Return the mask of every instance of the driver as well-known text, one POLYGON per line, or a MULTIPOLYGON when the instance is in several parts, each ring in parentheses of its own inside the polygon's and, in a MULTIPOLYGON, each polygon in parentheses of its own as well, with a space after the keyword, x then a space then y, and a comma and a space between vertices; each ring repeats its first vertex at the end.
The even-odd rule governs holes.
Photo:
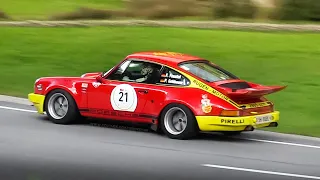
POLYGON ((153 70, 154 70, 152 66, 153 65, 147 64, 141 69, 141 75, 143 75, 143 77, 136 79, 136 82, 143 82, 147 80, 150 74, 152 74, 153 70))

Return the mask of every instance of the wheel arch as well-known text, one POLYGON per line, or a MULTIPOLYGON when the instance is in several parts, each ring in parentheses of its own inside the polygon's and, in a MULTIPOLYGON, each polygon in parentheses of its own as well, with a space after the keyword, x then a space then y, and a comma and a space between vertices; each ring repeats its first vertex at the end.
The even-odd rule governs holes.
POLYGON ((167 101, 165 105, 161 110, 159 114, 159 118, 162 114, 164 109, 168 106, 174 104, 178 104, 183 105, 190 109, 193 115, 194 115, 196 114, 196 110, 191 106, 193 105, 189 105, 191 104, 184 102, 186 101, 177 100, 173 100, 171 101, 167 101))
MULTIPOLYGON (((188 108, 191 112, 194 117, 196 113, 195 111, 190 104, 186 103, 182 101, 171 101, 167 103, 161 110, 158 116, 158 127, 162 126, 161 125, 160 122, 161 124, 161 118, 163 114, 165 109, 169 106, 175 104, 182 105, 188 108)), ((196 123, 198 128, 199 128, 198 125, 197 120, 196 123)))
POLYGON ((52 87, 48 88, 44 94, 45 98, 44 97, 43 110, 45 113, 46 109, 46 105, 45 105, 48 99, 48 95, 52 92, 56 90, 59 90, 64 91, 70 95, 73 99, 75 102, 77 109, 79 109, 78 106, 78 104, 75 97, 74 98, 74 93, 72 93, 69 89, 62 86, 54 86, 56 87, 52 87))

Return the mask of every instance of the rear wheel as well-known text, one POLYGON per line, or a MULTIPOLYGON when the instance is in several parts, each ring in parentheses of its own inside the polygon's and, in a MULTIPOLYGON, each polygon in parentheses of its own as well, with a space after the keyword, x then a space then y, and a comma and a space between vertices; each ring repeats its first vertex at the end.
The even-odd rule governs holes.
POLYGON ((72 96, 67 92, 63 90, 57 89, 58 90, 54 90, 48 94, 45 102, 45 106, 46 112, 49 118, 53 123, 60 124, 69 124, 75 122, 80 116, 77 106, 72 96))
POLYGON ((198 132, 198 129, 195 117, 194 116, 190 109, 183 105, 177 104, 171 104, 165 108, 161 116, 161 128, 164 133, 170 138, 175 139, 188 139, 192 138, 196 136, 198 132))

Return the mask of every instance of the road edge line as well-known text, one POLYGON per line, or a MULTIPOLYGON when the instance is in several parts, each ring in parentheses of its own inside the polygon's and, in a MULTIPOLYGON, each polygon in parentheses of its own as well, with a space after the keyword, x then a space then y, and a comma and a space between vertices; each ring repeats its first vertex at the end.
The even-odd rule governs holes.
MULTIPOLYGON (((296 134, 292 134, 276 132, 260 130, 254 130, 261 133, 273 134, 276 135, 287 136, 293 138, 297 138, 305 140, 318 141, 320 141, 320 138, 309 136, 296 134)), ((33 104, 26 98, 17 97, 13 96, 3 95, 0 94, 0 101, 14 103, 18 104, 27 105, 31 106, 33 104)))
POLYGON ((279 172, 275 171, 271 171, 255 169, 245 168, 234 167, 230 166, 226 166, 210 164, 201 164, 201 166, 205 167, 214 168, 223 169, 239 171, 246 172, 250 172, 264 174, 274 175, 290 177, 300 178, 309 179, 316 179, 320 180, 320 177, 318 176, 305 175, 292 173, 279 172))
POLYGON ((26 105, 32 105, 32 103, 26 98, 22 98, 13 96, 3 95, 0 94, 0 101, 6 102, 19 104, 26 105))

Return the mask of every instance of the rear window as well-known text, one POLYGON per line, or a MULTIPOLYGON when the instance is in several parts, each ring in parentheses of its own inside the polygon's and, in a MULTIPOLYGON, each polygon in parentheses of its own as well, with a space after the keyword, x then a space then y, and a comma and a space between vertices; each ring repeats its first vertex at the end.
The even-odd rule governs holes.
POLYGON ((187 62, 189 63, 185 63, 178 65, 182 68, 196 76, 208 82, 215 82, 225 80, 233 79, 237 79, 237 77, 219 67, 216 66, 208 62, 187 62))

